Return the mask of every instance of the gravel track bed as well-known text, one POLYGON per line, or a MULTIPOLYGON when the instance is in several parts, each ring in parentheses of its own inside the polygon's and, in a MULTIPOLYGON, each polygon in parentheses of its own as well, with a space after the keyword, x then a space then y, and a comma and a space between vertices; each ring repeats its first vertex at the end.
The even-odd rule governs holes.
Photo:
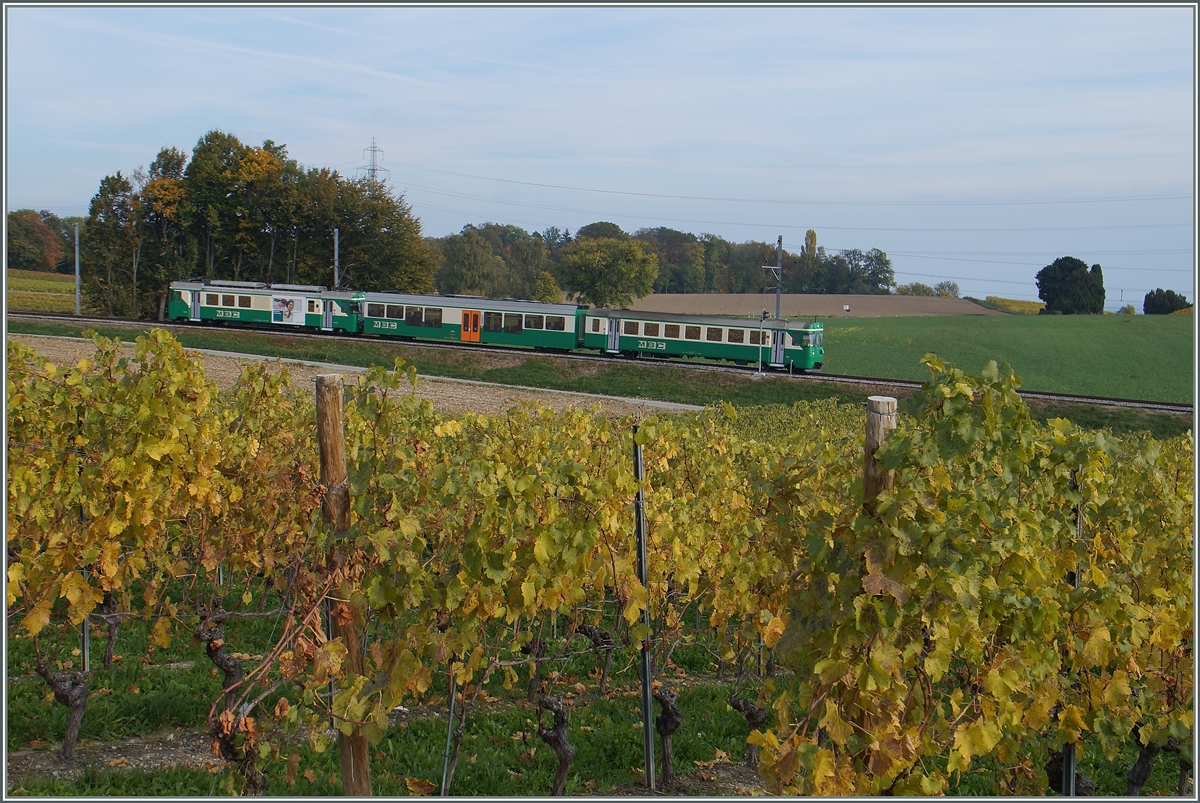
MULTIPOLYGON (((695 406, 645 400, 625 399, 559 391, 537 390, 462 380, 420 376, 414 395, 430 400, 439 412, 450 414, 469 412, 497 414, 523 403, 541 404, 557 409, 572 407, 597 410, 601 414, 611 416, 638 414, 649 415, 657 412, 699 409, 695 406)), ((349 382, 355 382, 365 369, 352 366, 342 366, 241 355, 236 356, 203 350, 187 349, 188 354, 203 364, 206 374, 222 389, 231 388, 239 377, 244 365, 250 362, 263 361, 287 367, 292 386, 297 389, 315 387, 315 379, 318 374, 339 373, 349 382)), ((91 357, 95 350, 91 342, 83 339, 9 333, 8 340, 23 343, 33 348, 43 357, 59 366, 71 366, 84 357, 91 357)), ((131 344, 123 348, 131 357, 134 350, 131 344)))

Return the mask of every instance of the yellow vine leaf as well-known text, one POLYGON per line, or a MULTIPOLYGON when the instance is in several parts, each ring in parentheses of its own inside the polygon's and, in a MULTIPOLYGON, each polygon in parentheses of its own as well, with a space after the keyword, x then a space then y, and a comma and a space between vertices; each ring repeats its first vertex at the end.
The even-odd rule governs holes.
POLYGON ((29 634, 35 635, 41 631, 49 622, 50 618, 50 611, 48 605, 39 605, 29 612, 22 620, 22 625, 29 634))
POLYGON ((1106 662, 1111 648, 1111 636, 1106 626, 1101 625, 1095 628, 1092 632, 1084 646, 1082 654, 1088 666, 1098 666, 1106 662))
POLYGON ((1067 743, 1074 743, 1078 742, 1083 731, 1088 729, 1082 718, 1083 711, 1078 706, 1068 705, 1059 713, 1059 732, 1064 736, 1067 743))
POLYGON ((777 616, 772 618, 763 631, 762 636, 764 644, 769 648, 774 648, 777 643, 783 634, 785 629, 785 624, 782 618, 777 616))
POLYGON ((1104 692, 1104 701, 1111 708, 1118 708, 1127 703, 1131 694, 1131 689, 1128 682, 1128 676, 1125 671, 1117 670, 1112 677, 1104 692))

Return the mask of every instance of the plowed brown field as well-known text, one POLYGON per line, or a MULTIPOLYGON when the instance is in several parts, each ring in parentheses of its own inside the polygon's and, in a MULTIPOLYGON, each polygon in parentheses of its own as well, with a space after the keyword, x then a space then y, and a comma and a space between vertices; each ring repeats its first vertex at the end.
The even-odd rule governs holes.
MULTIPOLYGON (((788 318, 872 317, 957 315, 1002 315, 965 299, 890 295, 840 295, 784 294, 781 298, 781 314, 788 318)), ((775 307, 775 294, 655 294, 634 302, 630 308, 634 310, 670 313, 732 315, 757 317, 764 309, 773 315, 775 307)))

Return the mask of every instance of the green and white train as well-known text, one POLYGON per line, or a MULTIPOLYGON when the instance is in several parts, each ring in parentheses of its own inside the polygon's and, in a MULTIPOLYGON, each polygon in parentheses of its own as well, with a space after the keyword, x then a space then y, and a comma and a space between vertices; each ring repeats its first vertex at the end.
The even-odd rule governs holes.
POLYGON ((495 300, 471 296, 441 296, 337 290, 316 286, 193 279, 172 283, 167 317, 174 321, 215 322, 416 340, 487 344, 562 352, 589 351, 637 357, 641 356, 714 359, 801 372, 820 370, 824 363, 822 323, 687 315, 607 309, 512 299, 495 300))

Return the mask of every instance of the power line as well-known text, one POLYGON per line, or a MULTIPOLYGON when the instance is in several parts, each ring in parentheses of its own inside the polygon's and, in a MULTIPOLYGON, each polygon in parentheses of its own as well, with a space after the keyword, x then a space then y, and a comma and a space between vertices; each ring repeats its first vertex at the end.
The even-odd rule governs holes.
MULTIPOLYGON (((1024 232, 1047 231, 1072 231, 1179 228, 1192 226, 1192 222, 1182 223, 1128 224, 1089 226, 1029 227, 1007 227, 993 228, 971 227, 900 227, 832 226, 810 223, 802 225, 773 222, 769 223, 702 220, 697 218, 673 218, 654 215, 656 221, 712 226, 736 226, 800 230, 902 232, 1024 232)), ((514 206, 560 212, 593 215, 604 218, 646 219, 648 215, 619 213, 552 206, 494 199, 433 189, 425 189, 432 193, 473 200, 478 200, 503 206, 514 206)), ((408 185, 422 189, 420 185, 408 185)), ((475 216, 479 214, 462 212, 475 216)))
POLYGON ((534 187, 601 194, 681 200, 707 201, 727 203, 752 203, 774 205, 866 206, 987 206, 1010 205, 1045 205, 1191 199, 1191 195, 1138 196, 1086 199, 1020 200, 994 201, 843 201, 768 199, 683 195, 614 190, 580 187, 498 178, 422 167, 415 165, 401 164, 410 169, 465 178, 534 187))
MULTIPOLYGON (((909 168, 924 169, 942 167, 986 166, 995 167, 1022 165, 1101 162, 1188 157, 1195 156, 1191 151, 1175 153, 1145 154, 1121 156, 1088 156, 1074 158, 1054 157, 1045 159, 997 160, 986 162, 923 162, 919 164, 890 164, 884 163, 837 165, 784 165, 778 164, 729 166, 735 169, 748 170, 817 170, 900 169, 909 168)), ((671 168, 714 168, 712 161, 696 163, 673 162, 669 163, 645 159, 604 159, 573 156, 569 157, 538 154, 504 152, 421 143, 398 143, 404 147, 425 147, 434 149, 519 159, 578 163, 613 164, 643 167, 649 166, 671 168)))
MULTIPOLYGON (((970 252, 962 251, 930 251, 908 252, 909 255, 920 256, 932 255, 955 256, 1034 256, 1043 257, 1052 253, 1045 250, 1037 251, 974 251, 970 252)), ((1156 249, 1132 250, 1113 250, 1103 249, 1102 253, 1108 255, 1178 254, 1192 254, 1192 249, 1156 249)), ((1060 249, 1069 252, 1087 252, 1095 249, 1090 246, 1085 248, 1068 248, 1060 249)))
MULTIPOLYGON (((926 259, 950 261, 1024 266, 1037 267, 1044 267, 1043 263, 1037 262, 1022 262, 965 258, 959 257, 946 257, 932 256, 924 254, 894 251, 889 253, 889 256, 907 257, 917 259, 926 259)), ((1102 270, 1138 271, 1153 272, 1177 272, 1192 273, 1192 269, 1152 268, 1133 268, 1108 265, 1110 266, 1102 266, 1102 270)))

